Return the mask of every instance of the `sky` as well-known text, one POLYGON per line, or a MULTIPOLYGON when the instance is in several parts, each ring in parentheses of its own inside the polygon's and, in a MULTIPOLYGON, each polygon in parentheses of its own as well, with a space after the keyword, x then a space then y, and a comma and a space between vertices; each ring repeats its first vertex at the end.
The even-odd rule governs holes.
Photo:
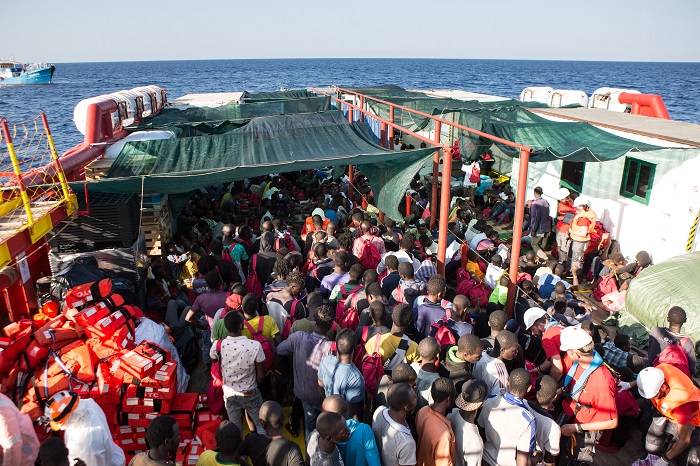
POLYGON ((456 0, 452 1, 314 0, 283 1, 279 0, 152 0, 108 2, 101 0, 37 0, 31 1, 7 0, 3 6, 3 17, 13 19, 14 28, 5 31, 0 51, 0 57, 30 62, 43 61, 56 63, 167 60, 267 58, 434 58, 700 62, 700 0, 591 0, 587 1, 553 0, 456 0))

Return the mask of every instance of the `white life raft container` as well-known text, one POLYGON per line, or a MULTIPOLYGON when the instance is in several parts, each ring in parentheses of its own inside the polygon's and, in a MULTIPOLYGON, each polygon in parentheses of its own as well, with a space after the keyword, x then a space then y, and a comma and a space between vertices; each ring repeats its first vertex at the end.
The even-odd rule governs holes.
POLYGON ((554 108, 578 105, 587 108, 589 99, 586 93, 580 90, 566 90, 558 89, 551 92, 549 106, 554 108))
POLYGON ((549 105, 551 97, 551 95, 554 90, 552 87, 526 87, 521 93, 520 97, 520 101, 525 102, 537 102, 549 105))
POLYGON ((622 93, 629 93, 640 94, 638 90, 605 87, 601 87, 593 93, 589 101, 589 108, 596 108, 605 109, 618 112, 627 113, 631 112, 631 104, 623 104, 619 102, 619 95, 622 93))

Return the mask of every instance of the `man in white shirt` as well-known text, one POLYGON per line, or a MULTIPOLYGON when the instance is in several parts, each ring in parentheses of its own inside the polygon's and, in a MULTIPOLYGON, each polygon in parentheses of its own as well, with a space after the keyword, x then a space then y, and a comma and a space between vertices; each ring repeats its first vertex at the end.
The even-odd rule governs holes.
POLYGON ((512 360, 517 356, 518 350, 518 339, 511 331, 503 330, 496 335, 495 340, 495 344, 490 352, 484 351, 481 359, 476 362, 472 371, 474 378, 484 380, 488 386, 490 395, 502 395, 507 391, 508 385, 508 372, 504 360, 512 360))
POLYGON ((410 235, 406 235, 402 237, 399 246, 399 251, 393 252, 389 252, 383 255, 382 259, 377 268, 377 273, 382 273, 386 268, 385 262, 384 260, 387 255, 394 255, 398 259, 399 263, 406 262, 412 263, 414 268, 414 272, 418 270, 421 263, 410 254, 414 247, 414 243, 410 235))
POLYGON ((536 399, 525 402, 530 412, 534 416, 536 423, 536 432, 537 446, 542 455, 541 463, 547 466, 553 466, 560 451, 560 445, 561 431, 559 426, 549 413, 549 409, 557 393, 558 385, 555 379, 548 375, 544 375, 538 379, 536 386, 537 394, 536 399))
POLYGON ((504 395, 487 399, 478 418, 478 423, 485 431, 485 439, 483 457, 484 463, 493 466, 527 466, 536 444, 536 422, 534 417, 528 409, 523 399, 530 387, 531 381, 529 372, 521 367, 514 370, 509 379, 509 390, 504 395))
POLYGON ((219 340, 213 343, 210 352, 211 359, 220 361, 223 384, 223 392, 229 419, 241 430, 243 410, 247 411, 255 424, 257 433, 265 434, 265 430, 260 423, 259 412, 263 402, 262 396, 257 385, 264 379, 265 373, 264 365, 265 355, 260 342, 241 335, 244 325, 243 316, 238 312, 228 312, 224 318, 224 322, 229 334, 228 338, 221 340, 219 352, 219 340))
POLYGON ((381 406, 374 412, 372 428, 382 461, 383 466, 400 466, 415 465, 417 461, 416 456, 416 445, 407 422, 408 415, 417 407, 417 396, 412 387, 407 383, 399 383, 390 385, 387 396, 388 408, 381 406))
POLYGON ((476 417, 478 409, 482 406, 488 395, 488 388, 485 382, 479 379, 473 379, 465 382, 460 393, 455 400, 456 408, 446 417, 451 423, 455 436, 455 449, 456 453, 454 466, 481 466, 484 444, 476 424, 476 417))

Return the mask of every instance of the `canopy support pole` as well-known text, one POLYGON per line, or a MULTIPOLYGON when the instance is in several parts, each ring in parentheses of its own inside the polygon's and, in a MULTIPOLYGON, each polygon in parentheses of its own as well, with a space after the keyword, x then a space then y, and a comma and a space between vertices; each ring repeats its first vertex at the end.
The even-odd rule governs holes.
POLYGON ((445 275, 445 265, 447 243, 448 227, 449 210, 451 194, 451 188, 450 177, 452 161, 452 153, 451 149, 446 148, 442 151, 442 188, 440 208, 440 216, 438 244, 437 267, 439 274, 445 275))
POLYGON ((352 165, 348 165, 348 200, 351 200, 353 197, 353 188, 354 180, 353 167, 352 165))
POLYGON ((389 112, 390 112, 389 116, 389 120, 391 124, 388 130, 389 148, 394 151, 394 128, 393 124, 395 123, 395 109, 393 105, 390 105, 389 112))
MULTIPOLYGON (((438 188, 439 164, 440 152, 439 150, 435 152, 433 160, 433 174, 432 193, 430 205, 430 231, 434 230, 437 223, 438 203, 438 188)), ((441 141, 441 121, 435 121, 434 125, 434 141, 439 145, 441 141)))
POLYGON ((516 290, 516 284, 521 246, 525 201, 527 185, 529 163, 530 151, 521 147, 520 150, 518 176, 518 183, 516 197, 516 206, 514 216, 512 244, 509 273, 509 287, 507 296, 506 311, 509 318, 513 318, 516 290))

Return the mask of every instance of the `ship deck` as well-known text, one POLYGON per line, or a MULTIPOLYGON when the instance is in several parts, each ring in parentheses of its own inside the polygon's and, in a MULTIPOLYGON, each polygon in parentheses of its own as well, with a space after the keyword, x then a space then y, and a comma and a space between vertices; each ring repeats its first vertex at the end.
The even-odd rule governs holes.
MULTIPOLYGON (((0 243, 17 234, 20 230, 28 225, 28 219, 26 213, 21 206, 16 210, 16 214, 0 216, 0 243)), ((51 211, 61 205, 65 201, 61 200, 49 201, 31 202, 30 206, 35 224, 41 219, 50 214, 51 211)))
POLYGON ((592 108, 530 108, 529 110, 542 115, 560 118, 568 120, 587 122, 593 125, 605 128, 663 140, 673 143, 687 146, 700 147, 700 125, 696 124, 673 120, 668 120, 624 113, 592 108))

